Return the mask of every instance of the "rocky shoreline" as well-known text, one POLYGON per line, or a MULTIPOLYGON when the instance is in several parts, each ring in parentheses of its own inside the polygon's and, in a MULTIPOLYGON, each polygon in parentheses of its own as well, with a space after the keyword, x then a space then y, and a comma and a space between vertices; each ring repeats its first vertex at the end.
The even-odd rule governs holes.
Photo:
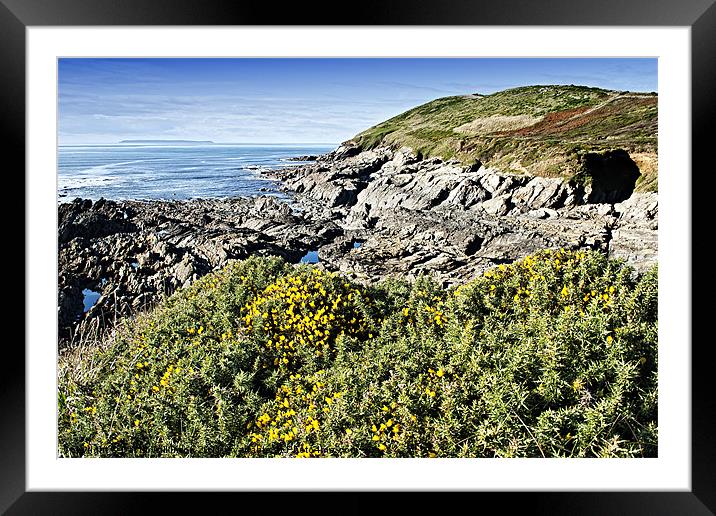
POLYGON ((61 347, 78 340, 85 334, 158 302, 162 297, 233 260, 255 255, 278 255, 295 264, 310 251, 318 251, 319 266, 342 272, 362 282, 372 282, 392 276, 414 277, 428 273, 444 285, 461 284, 497 264, 513 261, 542 248, 597 249, 630 263, 640 273, 657 262, 658 202, 656 193, 633 193, 633 177, 619 180, 620 168, 612 174, 616 181, 598 181, 606 165, 620 157, 607 155, 588 187, 554 178, 506 175, 492 169, 434 158, 424 159, 407 149, 380 148, 366 151, 351 145, 344 145, 303 165, 263 172, 279 181, 294 200, 289 202, 270 197, 177 201, 100 201, 79 200, 58 205, 59 279, 58 315, 61 347), (90 308, 83 303, 89 291, 100 297, 90 308))

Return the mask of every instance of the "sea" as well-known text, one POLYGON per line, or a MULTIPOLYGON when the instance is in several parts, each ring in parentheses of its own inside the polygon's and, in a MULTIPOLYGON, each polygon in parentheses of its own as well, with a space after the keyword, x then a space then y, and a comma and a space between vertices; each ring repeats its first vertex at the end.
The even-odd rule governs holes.
POLYGON ((66 202, 78 197, 95 200, 102 198, 114 200, 183 200, 197 198, 221 198, 241 196, 270 195, 286 197, 280 190, 278 182, 261 176, 261 170, 299 166, 302 162, 287 160, 292 157, 325 154, 338 145, 308 145, 189 144, 180 145, 152 144, 116 144, 112 145, 60 145, 58 153, 58 202, 66 202))

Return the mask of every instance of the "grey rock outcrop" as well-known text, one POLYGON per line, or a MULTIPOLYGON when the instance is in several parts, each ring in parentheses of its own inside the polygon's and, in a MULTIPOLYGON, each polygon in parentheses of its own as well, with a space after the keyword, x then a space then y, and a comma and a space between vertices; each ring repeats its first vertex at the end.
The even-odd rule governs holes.
POLYGON ((508 175, 493 169, 434 158, 422 159, 406 148, 395 151, 383 148, 360 152, 349 146, 342 146, 334 152, 319 159, 317 163, 288 170, 270 171, 270 176, 281 181, 313 218, 333 221, 345 231, 344 240, 323 247, 321 251, 322 264, 327 268, 351 273, 360 280, 375 281, 390 275, 413 276, 422 273, 431 274, 447 285, 474 277, 495 264, 513 261, 542 248, 553 247, 598 249, 627 261, 640 273, 656 262, 658 200, 656 194, 635 194, 620 203, 588 203, 590 190, 562 179, 508 175), (357 240, 364 242, 358 249, 345 243, 357 240))

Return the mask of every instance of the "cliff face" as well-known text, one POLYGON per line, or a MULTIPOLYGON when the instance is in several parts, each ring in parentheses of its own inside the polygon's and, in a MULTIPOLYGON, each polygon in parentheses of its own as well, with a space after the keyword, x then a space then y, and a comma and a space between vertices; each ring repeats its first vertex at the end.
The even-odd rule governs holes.
POLYGON ((354 137, 350 143, 364 150, 385 146, 395 149, 405 146, 424 157, 438 156, 444 159, 454 158, 465 164, 477 162, 507 173, 571 179, 581 174, 590 163, 590 155, 618 150, 626 153, 640 172, 636 182, 636 191, 657 191, 657 94, 623 92, 576 86, 531 86, 508 90, 489 95, 467 95, 441 98, 417 107, 370 128, 354 137))

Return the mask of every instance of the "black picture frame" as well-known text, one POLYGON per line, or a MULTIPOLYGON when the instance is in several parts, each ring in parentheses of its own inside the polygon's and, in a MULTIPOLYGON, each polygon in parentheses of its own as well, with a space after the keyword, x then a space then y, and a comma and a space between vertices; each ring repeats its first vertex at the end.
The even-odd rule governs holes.
MULTIPOLYGON (((706 172, 712 170, 710 127, 716 117, 716 55, 716 0, 553 0, 549 2, 526 2, 522 0, 429 2, 399 0, 345 5, 296 2, 279 7, 274 3, 207 0, 0 0, 0 120, 5 158, 14 157, 15 170, 25 170, 25 29, 30 26, 137 25, 163 26, 168 25, 457 25, 687 26, 691 28, 692 117, 692 169, 706 172)), ((715 412, 710 355, 710 339, 681 343, 686 350, 691 345, 692 367, 692 417, 691 492, 581 492, 469 493, 471 506, 479 510, 485 502, 499 504, 503 509, 536 514, 714 514, 716 510, 716 446, 712 434, 715 412)), ((166 512, 187 508, 189 493, 135 493, 25 492, 25 351, 14 341, 6 338, 4 358, 6 364, 0 377, 0 511, 9 514, 124 514, 144 509, 159 500, 166 512)), ((241 504, 270 499, 272 507, 301 506, 309 493, 192 493, 208 506, 241 498, 241 504)), ((434 504, 448 510, 462 500, 456 493, 411 493, 412 502, 420 503, 425 510, 434 504)), ((376 509, 370 493, 346 493, 340 502, 343 512, 364 513, 376 509)), ((692 294, 692 322, 707 321, 707 304, 698 304, 692 294)), ((692 222, 701 219, 694 212, 707 204, 692 196, 692 222)), ((24 256, 25 233, 16 240, 24 256)), ((698 270, 696 257, 692 254, 691 271, 698 270)), ((692 188, 692 194, 705 193, 705 188, 692 188)), ((387 502, 380 511, 388 511, 394 502, 387 502)), ((25 279, 33 272, 25 267, 25 279)))

